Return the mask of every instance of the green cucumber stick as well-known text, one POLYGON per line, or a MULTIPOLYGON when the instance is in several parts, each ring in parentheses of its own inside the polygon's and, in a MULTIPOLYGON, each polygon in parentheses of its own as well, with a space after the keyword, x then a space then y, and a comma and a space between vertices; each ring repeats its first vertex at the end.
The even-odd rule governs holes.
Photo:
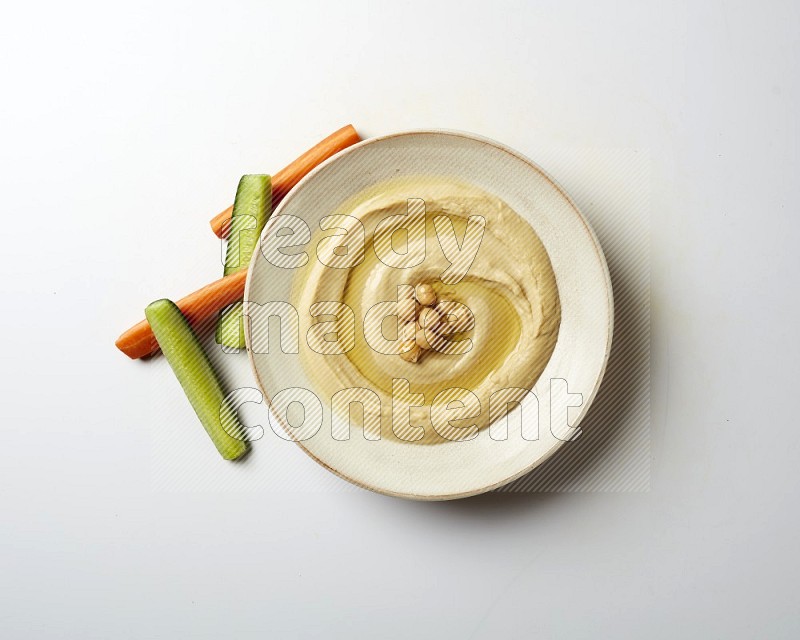
POLYGON ((245 347, 242 322, 243 316, 243 302, 239 301, 225 307, 220 313, 217 321, 215 338, 217 343, 233 349, 241 349, 245 347))
POLYGON ((243 175, 239 182, 232 212, 226 252, 224 275, 229 275, 247 267, 258 242, 262 230, 271 212, 271 177, 267 175, 243 175))
POLYGON ((244 430, 234 410, 226 400, 224 391, 200 342, 179 308, 171 300, 163 299, 151 303, 145 310, 145 314, 160 347, 206 431, 223 458, 233 460, 242 456, 250 448, 244 437, 244 430))
MULTIPOLYGON (((225 259, 224 275, 229 275, 247 267, 256 248, 263 228, 271 213, 271 202, 272 198, 271 179, 270 175, 253 174, 242 176, 238 185, 232 213, 225 259)), ((217 324, 216 341, 228 347, 240 349, 245 347, 242 328, 242 303, 235 303, 222 311, 217 324)))

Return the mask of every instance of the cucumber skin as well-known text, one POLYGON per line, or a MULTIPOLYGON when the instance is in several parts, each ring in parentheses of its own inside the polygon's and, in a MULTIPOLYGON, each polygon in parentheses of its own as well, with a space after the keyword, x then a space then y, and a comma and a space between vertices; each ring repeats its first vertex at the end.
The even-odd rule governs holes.
POLYGON ((244 330, 242 323, 243 313, 243 301, 238 301, 226 307, 220 312, 216 328, 215 339, 216 343, 230 348, 241 349, 246 348, 244 330))
POLYGON ((262 230, 271 214, 271 203, 272 195, 271 176, 262 174, 249 174, 241 177, 238 185, 232 213, 226 252, 224 275, 229 275, 247 267, 254 252, 262 230), (255 227, 251 229, 249 225, 254 218, 255 227), (230 241, 234 237, 238 241, 230 241))
POLYGON ((207 433, 223 458, 233 461, 249 451, 249 442, 232 437, 222 426, 223 419, 230 431, 237 431, 244 436, 244 431, 235 412, 225 401, 225 393, 200 342, 180 310, 171 300, 163 299, 151 303, 145 310, 145 315, 163 353, 207 433))
MULTIPOLYGON (((226 276, 248 267, 251 258, 257 246, 261 232, 271 214, 272 194, 271 176, 262 174, 243 175, 239 182, 233 208, 227 246, 224 272, 226 276), (247 228, 251 216, 255 219, 255 228, 247 228), (237 242, 231 242, 229 238, 237 238, 237 242)), ((229 348, 240 349, 246 348, 242 323, 242 308, 240 302, 227 307, 219 314, 215 336, 216 342, 229 348)))

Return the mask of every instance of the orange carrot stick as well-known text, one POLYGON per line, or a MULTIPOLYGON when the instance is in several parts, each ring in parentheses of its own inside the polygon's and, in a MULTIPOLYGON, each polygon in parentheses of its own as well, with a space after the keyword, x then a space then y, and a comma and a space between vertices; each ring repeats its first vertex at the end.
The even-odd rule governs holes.
MULTIPOLYGON (((335 154, 361 140, 359 135, 352 125, 347 125, 332 134, 307 151, 283 169, 272 176, 272 209, 274 210, 286 194, 306 175, 314 168, 335 154)), ((232 212, 232 206, 226 209, 212 219, 210 223, 212 229, 219 238, 226 237, 232 212)))
MULTIPOLYGON (((247 273, 247 269, 238 272, 220 279, 183 298, 176 303, 191 325, 196 326, 216 314, 219 310, 232 303, 243 298, 247 273)), ((118 348, 132 359, 136 359, 152 354, 159 348, 152 330, 147 320, 143 320, 122 334, 115 343, 118 348)))

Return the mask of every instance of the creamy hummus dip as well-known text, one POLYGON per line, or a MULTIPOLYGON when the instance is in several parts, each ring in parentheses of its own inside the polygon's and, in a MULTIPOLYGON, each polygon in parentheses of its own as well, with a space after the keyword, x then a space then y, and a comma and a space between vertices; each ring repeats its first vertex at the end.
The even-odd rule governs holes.
MULTIPOLYGON (((560 323, 560 307, 555 277, 546 250, 531 226, 502 200, 475 187, 446 179, 419 178, 390 181, 371 188, 340 207, 311 241, 319 255, 293 281, 292 303, 299 311, 301 337, 316 323, 327 322, 326 340, 333 340, 334 348, 327 351, 321 344, 301 347, 302 364, 317 387, 313 391, 345 421, 364 428, 366 437, 396 438, 427 444, 470 438, 497 418, 489 403, 493 393, 509 407, 537 382, 555 347, 560 323), (422 284, 431 286, 437 298, 433 308, 448 302, 470 311, 473 321, 451 326, 446 343, 460 343, 454 352, 433 348, 423 351, 416 361, 385 348, 390 343, 402 344, 408 306, 404 301, 397 315, 375 323, 377 305, 394 300, 422 284), (353 388, 368 389, 362 411, 331 400, 340 391, 353 388), (352 320, 320 312, 333 311, 319 302, 341 302, 353 310, 352 320), (338 328, 342 334, 354 331, 354 340, 340 340, 338 328), (448 414, 451 419, 442 420, 446 408, 464 410, 448 414), (437 407, 432 424, 432 404, 437 407)), ((412 302, 412 323, 423 307, 412 302)))

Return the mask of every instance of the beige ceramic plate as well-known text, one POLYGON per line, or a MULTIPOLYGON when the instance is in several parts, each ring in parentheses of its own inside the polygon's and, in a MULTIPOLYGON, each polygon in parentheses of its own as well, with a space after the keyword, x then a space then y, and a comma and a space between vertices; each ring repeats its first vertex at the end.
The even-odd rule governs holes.
MULTIPOLYGON (((279 392, 291 388, 315 390, 296 353, 284 353, 271 337, 272 353, 254 353, 252 345, 263 341, 264 323, 247 328, 247 342, 256 379, 272 410, 275 432, 295 441, 317 462, 352 483, 392 496, 432 500, 464 497, 494 489, 528 472, 553 455, 574 436, 597 391, 607 363, 613 327, 613 305, 610 279, 603 253, 591 228, 566 194, 534 163, 500 143, 468 134, 444 131, 415 131, 370 139, 341 152, 310 173, 281 203, 264 233, 277 223, 276 216, 288 214, 303 218, 312 230, 319 228, 319 220, 363 190, 387 180, 405 176, 446 176, 474 185, 503 200, 532 226, 547 250, 557 281, 562 317, 556 348, 533 390, 537 406, 524 403, 510 415, 510 425, 520 416, 539 416, 538 439, 527 439, 511 428, 507 440, 493 440, 485 429, 474 440, 427 445, 407 443, 392 439, 369 440, 355 427, 346 441, 334 438, 340 418, 332 414, 324 398, 318 405, 311 398, 304 410, 287 406, 279 392), (568 397, 560 380, 568 386, 568 397)), ((245 295, 247 313, 271 301, 289 301, 294 270, 276 268, 257 251, 250 266, 245 295)))

